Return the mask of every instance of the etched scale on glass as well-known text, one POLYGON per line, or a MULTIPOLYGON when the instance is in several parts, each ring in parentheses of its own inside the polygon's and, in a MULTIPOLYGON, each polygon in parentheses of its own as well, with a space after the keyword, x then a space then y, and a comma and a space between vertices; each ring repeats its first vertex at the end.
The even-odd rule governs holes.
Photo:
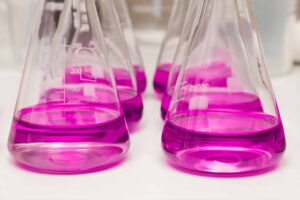
POLYGON ((271 169, 279 163, 285 149, 285 140, 283 126, 269 79, 265 67, 263 55, 254 21, 251 0, 202 0, 197 12, 196 24, 190 31, 191 38, 179 73, 176 84, 167 114, 162 137, 162 143, 168 159, 171 163, 181 168, 196 172, 213 174, 234 176, 271 169))
MULTIPOLYGON (((189 85, 194 85, 196 86, 200 84, 206 85, 206 84, 212 87, 226 88, 229 84, 228 81, 232 74, 231 69, 226 63, 218 62, 214 62, 216 63, 211 63, 205 66, 194 66, 187 69, 185 73, 186 80, 189 85)), ((180 67, 174 66, 171 70, 167 87, 167 91, 163 95, 161 107, 161 115, 164 120, 167 113, 174 90, 175 85, 177 80, 180 69, 180 67)), ((235 95, 231 96, 229 94, 219 95, 213 92, 209 92, 211 93, 210 98, 214 102, 210 106, 214 105, 214 107, 218 107, 219 103, 217 103, 223 100, 228 102, 228 106, 232 105, 234 107, 238 107, 243 105, 243 102, 248 100, 241 100, 240 99, 241 103, 235 106, 231 103, 235 101, 234 99, 244 98, 242 97, 235 97, 239 95, 235 95), (224 98, 228 100, 224 100, 224 98)), ((245 99, 252 98, 247 96, 245 95, 245 99)), ((179 49, 183 47, 179 47, 178 51, 179 49)), ((178 60, 176 57, 176 62, 178 60)), ((224 104, 222 102, 222 107, 224 104)), ((240 100, 235 100, 238 101, 240 100)))
POLYGON ((22 165, 33 170, 48 173, 83 173, 110 167, 124 158, 129 147, 129 136, 127 127, 111 69, 106 60, 106 48, 102 31, 97 18, 93 1, 76 1, 67 0, 60 2, 49 0, 40 1, 39 16, 32 38, 28 54, 18 99, 10 134, 8 147, 15 160, 22 165), (87 7, 91 8, 88 13, 87 7), (59 8, 60 12, 56 12, 59 8))

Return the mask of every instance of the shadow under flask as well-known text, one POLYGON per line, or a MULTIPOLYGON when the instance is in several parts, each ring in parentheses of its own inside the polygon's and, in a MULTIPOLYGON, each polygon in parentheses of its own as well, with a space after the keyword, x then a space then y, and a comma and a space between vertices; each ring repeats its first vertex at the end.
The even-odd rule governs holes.
POLYGON ((109 167, 117 163, 125 156, 129 146, 129 134, 118 95, 112 71, 106 60, 106 49, 101 28, 93 17, 96 13, 85 13, 86 0, 77 1, 67 0, 59 2, 51 0, 40 1, 36 26, 32 36, 19 93, 18 99, 11 129, 8 147, 15 160, 23 166, 32 170, 47 173, 83 173, 98 170, 109 167), (86 30, 86 34, 81 37, 77 35, 78 29, 86 30), (61 8, 61 12, 56 11, 61 8))
POLYGON ((166 118, 162 138, 163 147, 170 162, 181 169, 207 175, 211 174, 218 175, 238 176, 251 173, 264 172, 277 166, 285 149, 285 137, 282 123, 276 101, 266 69, 253 14, 252 0, 203 0, 197 26, 192 30, 191 39, 179 74, 174 92, 166 118), (230 72, 230 75, 220 82, 211 80, 211 76, 217 77, 224 74, 224 70, 230 72))

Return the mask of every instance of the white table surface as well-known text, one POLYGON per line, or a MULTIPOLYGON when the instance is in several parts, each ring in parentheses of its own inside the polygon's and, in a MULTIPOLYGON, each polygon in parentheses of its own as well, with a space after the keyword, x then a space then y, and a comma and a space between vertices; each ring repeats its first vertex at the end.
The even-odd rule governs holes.
POLYGON ((0 70, 0 89, 1 93, 0 102, 0 200, 92 200, 96 199, 111 200, 209 200, 247 200, 268 199, 285 200, 300 199, 300 73, 300 69, 294 68, 292 72, 284 76, 272 79, 285 127, 288 147, 284 158, 279 168, 269 173, 257 176, 238 178, 214 178, 194 175, 181 172, 169 167, 165 162, 160 140, 163 122, 160 117, 160 103, 154 96, 151 83, 154 69, 156 51, 151 47, 144 47, 143 52, 147 66, 149 82, 147 92, 144 96, 144 103, 145 107, 143 120, 141 122, 141 130, 131 136, 131 148, 127 160, 116 167, 107 170, 94 173, 79 175, 53 175, 41 174, 25 170, 15 166, 7 150, 6 145, 16 99, 20 74, 13 70, 0 70))

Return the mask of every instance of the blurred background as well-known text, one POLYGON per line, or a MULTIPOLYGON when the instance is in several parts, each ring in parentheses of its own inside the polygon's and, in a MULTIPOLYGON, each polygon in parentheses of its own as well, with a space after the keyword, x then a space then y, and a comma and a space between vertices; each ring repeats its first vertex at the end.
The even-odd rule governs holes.
MULTIPOLYGON (((282 75, 291 70, 295 62, 300 62, 300 0, 254 0, 254 7, 257 19, 258 28, 261 34, 263 44, 266 55, 270 74, 275 76, 282 75)), ((31 32, 34 22, 36 9, 38 0, 0 0, 0 24, 1 26, 0 39, 1 44, 0 49, 0 63, 3 68, 9 69, 20 70, 24 62, 26 50, 31 32)), ((144 59, 149 78, 151 80, 153 71, 154 71, 161 43, 162 43, 168 23, 174 0, 127 0, 128 5, 137 37, 144 59)))
MULTIPOLYGON (((300 4, 300 0, 253 0, 254 6, 254 10, 256 15, 258 28, 260 32, 266 56, 270 74, 274 76, 282 75, 291 70, 295 62, 300 62, 300 4)), ((128 0, 128 2, 137 37, 143 49, 143 54, 153 54, 150 47, 152 44, 153 50, 158 49, 165 35, 174 0, 128 0)), ((146 61, 146 63, 151 63, 151 61, 146 61)))

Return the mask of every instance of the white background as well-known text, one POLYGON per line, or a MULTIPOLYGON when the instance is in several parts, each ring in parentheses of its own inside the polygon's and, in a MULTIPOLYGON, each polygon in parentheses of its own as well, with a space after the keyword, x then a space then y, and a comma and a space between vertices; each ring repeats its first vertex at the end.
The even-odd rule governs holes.
POLYGON ((243 200, 271 199, 285 200, 300 199, 300 69, 294 68, 292 72, 284 76, 272 79, 285 127, 288 147, 284 158, 279 168, 269 173, 256 176, 240 178, 214 178, 194 175, 175 170, 166 164, 162 150, 160 140, 163 123, 160 117, 160 104, 153 93, 152 86, 152 80, 157 52, 151 47, 144 47, 143 52, 148 74, 148 90, 144 97, 145 110, 140 130, 131 136, 131 148, 127 160, 114 168, 94 173, 79 175, 50 175, 31 172, 18 167, 14 163, 6 148, 7 140, 18 89, 20 74, 10 70, 0 70, 0 77, 0 194, 0 200, 92 200, 96 199, 135 200, 243 200))

